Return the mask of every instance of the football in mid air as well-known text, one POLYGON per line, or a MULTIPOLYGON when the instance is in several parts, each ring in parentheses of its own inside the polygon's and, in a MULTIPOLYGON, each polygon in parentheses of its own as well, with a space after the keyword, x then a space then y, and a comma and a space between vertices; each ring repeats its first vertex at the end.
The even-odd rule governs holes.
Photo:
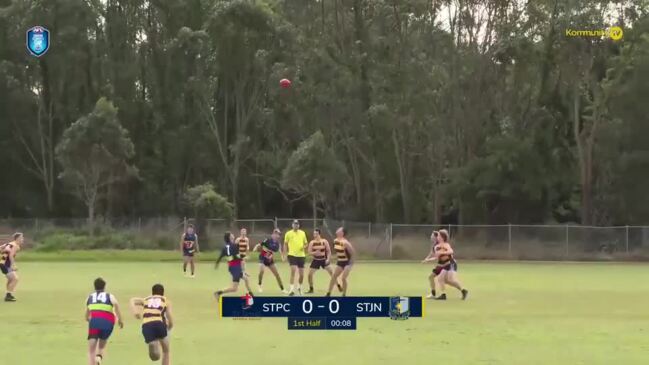
POLYGON ((281 79, 279 83, 280 83, 280 87, 286 89, 290 88, 292 83, 291 82, 289 79, 283 78, 285 79, 281 79))

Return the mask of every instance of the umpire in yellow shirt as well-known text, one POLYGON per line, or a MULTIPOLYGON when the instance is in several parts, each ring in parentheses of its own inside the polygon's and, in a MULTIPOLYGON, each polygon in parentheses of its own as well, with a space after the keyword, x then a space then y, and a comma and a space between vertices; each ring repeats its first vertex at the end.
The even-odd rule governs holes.
POLYGON ((304 277, 304 268, 306 253, 306 248, 308 244, 307 237, 304 231, 300 229, 300 224, 298 220, 294 220, 292 223, 292 229, 286 232, 284 239, 284 252, 288 252, 288 259, 290 267, 290 285, 289 296, 295 295, 294 288, 295 274, 297 270, 299 273, 297 289, 298 295, 302 295, 302 285, 304 277))

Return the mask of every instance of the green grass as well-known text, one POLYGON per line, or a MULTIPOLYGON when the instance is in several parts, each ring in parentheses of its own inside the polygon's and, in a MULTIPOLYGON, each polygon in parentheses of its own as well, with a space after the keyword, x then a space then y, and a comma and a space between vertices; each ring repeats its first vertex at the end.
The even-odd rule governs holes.
MULTIPOLYGON (((22 262, 108 262, 161 262, 178 261, 179 252, 167 250, 112 250, 84 250, 62 251, 47 252, 33 251, 20 252, 17 259, 22 262)), ((217 254, 213 251, 206 254, 211 258, 216 258, 217 254)))
MULTIPOLYGON (((426 317, 401 320, 358 318, 358 331, 287 331, 285 318, 243 321, 217 317, 217 307, 211 296, 212 291, 229 283, 226 266, 215 272, 209 264, 200 265, 197 279, 182 278, 179 263, 107 263, 19 262, 21 281, 17 293, 18 303, 0 303, 2 364, 27 365, 46 363, 50 365, 85 364, 86 324, 83 320, 83 302, 91 289, 91 282, 98 274, 107 279, 110 291, 125 305, 129 297, 146 295, 151 285, 157 281, 165 284, 176 313, 177 326, 171 333, 172 363, 176 365, 199 365, 236 363, 257 364, 378 364, 393 363, 416 364, 571 364, 645 364, 647 359, 649 322, 647 307, 649 300, 649 267, 637 264, 465 263, 461 263, 460 276, 472 293, 466 303, 459 300, 455 291, 449 290, 448 302, 427 302, 426 317)), ((351 275, 350 295, 425 295, 426 278, 431 267, 413 263, 359 263, 351 275)), ((125 329, 115 331, 111 339, 105 365, 149 364, 138 320, 128 316, 125 329)), ((267 279, 266 294, 280 295, 274 282, 267 279)), ((326 274, 320 271, 316 277, 320 295, 326 280, 326 274)), ((258 265, 248 265, 252 274, 256 274, 258 265)), ((286 264, 280 264, 283 276, 287 274, 286 264)))

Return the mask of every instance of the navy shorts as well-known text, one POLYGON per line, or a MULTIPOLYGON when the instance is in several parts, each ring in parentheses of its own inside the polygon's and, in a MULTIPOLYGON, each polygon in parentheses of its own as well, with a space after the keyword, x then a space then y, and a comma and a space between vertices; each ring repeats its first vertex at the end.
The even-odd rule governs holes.
POLYGON ((12 272, 13 272, 10 265, 9 266, 2 264, 0 264, 0 272, 2 272, 2 274, 7 275, 12 272))
POLYGON ((452 259, 450 267, 446 270, 453 271, 457 272, 458 270, 458 266, 456 261, 452 259))
POLYGON ((347 267, 349 265, 349 261, 339 261, 335 264, 340 267, 343 268, 347 267))
POLYGON ((433 270, 432 272, 436 275, 440 275, 443 270, 452 271, 457 271, 457 264, 453 260, 452 262, 441 265, 438 264, 433 270))
POLYGON ((232 277, 232 281, 235 282, 239 282, 242 277, 243 277, 243 273, 242 266, 229 266, 229 271, 232 277))
POLYGON ((161 340, 167 337, 167 328, 166 324, 160 321, 146 323, 142 325, 142 333, 146 344, 153 342, 157 340, 161 340))
POLYGON ((298 257, 289 255, 288 257, 289 265, 292 266, 296 266, 299 268, 304 268, 305 261, 305 257, 298 257))
POLYGON ((183 256, 186 257, 193 257, 194 255, 194 251, 190 251, 184 250, 183 252, 183 256))
POLYGON ((105 319, 101 318, 92 318, 89 323, 88 335, 88 339, 108 340, 112 333, 114 328, 114 323, 105 319))
POLYGON ((259 257, 259 262, 265 266, 268 267, 274 265, 274 260, 272 257, 270 258, 262 256, 259 257))
POLYGON ((311 270, 312 269, 316 269, 325 268, 329 266, 326 259, 313 259, 310 265, 311 270))

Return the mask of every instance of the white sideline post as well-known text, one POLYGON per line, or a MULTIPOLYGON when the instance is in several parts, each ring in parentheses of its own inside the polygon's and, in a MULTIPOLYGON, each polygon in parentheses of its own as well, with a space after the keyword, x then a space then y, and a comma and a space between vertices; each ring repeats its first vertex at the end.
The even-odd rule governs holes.
POLYGON ((510 222, 508 225, 508 253, 511 259, 512 255, 512 226, 510 222))

